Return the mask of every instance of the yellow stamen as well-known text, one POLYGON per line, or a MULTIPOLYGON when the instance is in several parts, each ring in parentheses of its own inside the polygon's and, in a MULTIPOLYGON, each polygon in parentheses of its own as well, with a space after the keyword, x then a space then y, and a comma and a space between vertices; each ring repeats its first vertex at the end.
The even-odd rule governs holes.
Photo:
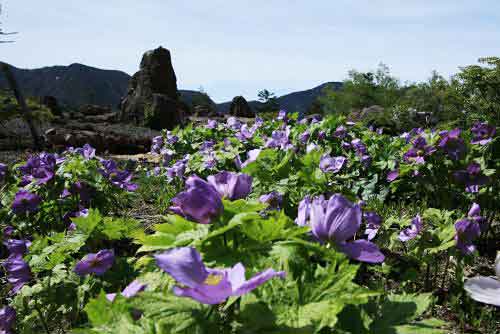
POLYGON ((219 284, 223 277, 222 275, 217 275, 209 274, 204 283, 207 285, 210 285, 215 286, 219 284))

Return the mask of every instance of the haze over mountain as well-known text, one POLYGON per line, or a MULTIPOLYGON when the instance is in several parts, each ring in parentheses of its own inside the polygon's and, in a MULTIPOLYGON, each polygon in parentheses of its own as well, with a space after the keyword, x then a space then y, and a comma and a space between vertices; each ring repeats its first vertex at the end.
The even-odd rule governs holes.
MULTIPOLYGON (((76 107, 85 104, 94 104, 108 106, 117 109, 122 97, 126 94, 129 81, 131 77, 125 72, 113 70, 105 70, 76 63, 68 66, 54 66, 35 69, 22 69, 11 67, 21 89, 25 95, 35 97, 54 96, 63 104, 76 107)), ((328 82, 307 90, 294 92, 278 97, 278 102, 282 109, 293 111, 305 112, 322 92, 325 87, 331 86, 337 89, 341 87, 341 82, 328 82)), ((190 90, 180 90, 181 100, 190 105, 201 92, 190 90)), ((225 113, 229 111, 230 101, 216 104, 218 112, 225 113)), ((249 101, 251 108, 255 110, 259 107, 260 101, 249 101)), ((6 88, 6 82, 4 77, 0 74, 0 88, 6 88)))

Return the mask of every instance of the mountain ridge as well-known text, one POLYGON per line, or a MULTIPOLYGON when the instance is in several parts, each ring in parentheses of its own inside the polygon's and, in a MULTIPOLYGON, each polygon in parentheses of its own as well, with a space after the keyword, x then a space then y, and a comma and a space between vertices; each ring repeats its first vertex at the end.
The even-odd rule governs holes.
MULTIPOLYGON (((108 106, 118 110, 121 99, 126 93, 131 76, 122 71, 103 69, 77 63, 73 63, 67 66, 62 65, 48 66, 32 69, 22 69, 11 65, 12 71, 25 95, 34 97, 55 96, 61 103, 75 107, 86 104, 94 104, 108 106)), ((304 113, 328 85, 338 90, 342 84, 338 82, 327 82, 313 88, 301 91, 292 92, 278 97, 277 101, 282 109, 304 113)), ((179 90, 181 100, 190 105, 200 92, 189 90, 179 90)), ((231 102, 216 103, 210 100, 220 113, 228 113, 231 102)), ((261 103, 253 100, 248 103, 253 110, 257 111, 261 103)), ((0 72, 0 88, 6 88, 7 86, 5 78, 0 72)))

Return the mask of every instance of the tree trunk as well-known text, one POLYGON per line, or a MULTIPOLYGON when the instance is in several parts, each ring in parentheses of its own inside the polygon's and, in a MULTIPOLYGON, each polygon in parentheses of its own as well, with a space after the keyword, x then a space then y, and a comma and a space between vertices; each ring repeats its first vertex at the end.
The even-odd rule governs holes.
POLYGON ((25 120, 28 126, 32 136, 35 150, 40 150, 42 147, 42 141, 34 124, 31 113, 27 105, 23 95, 21 91, 18 86, 14 76, 12 73, 8 64, 0 62, 0 68, 4 73, 11 90, 12 90, 19 105, 21 110, 21 114, 25 120))

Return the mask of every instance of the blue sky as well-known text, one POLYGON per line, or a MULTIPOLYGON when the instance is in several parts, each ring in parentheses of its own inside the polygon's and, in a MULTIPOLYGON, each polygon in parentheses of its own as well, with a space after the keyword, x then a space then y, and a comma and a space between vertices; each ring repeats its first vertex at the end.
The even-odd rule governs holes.
POLYGON ((424 81, 434 69, 447 76, 457 72, 459 66, 475 63, 482 56, 500 56, 500 1, 477 0, 473 1, 451 0, 432 1, 394 0, 302 0, 200 1, 178 0, 44 0, 0 0, 4 8, 2 19, 4 30, 20 31, 16 43, 0 45, 0 59, 22 68, 34 68, 52 65, 67 65, 77 62, 102 68, 122 70, 132 75, 136 70, 143 52, 161 45, 171 50, 179 87, 183 89, 197 89, 201 86, 217 102, 227 101, 237 94, 253 99, 259 89, 266 88, 279 94, 310 88, 327 81, 339 81, 345 78, 349 69, 367 70, 374 69, 380 61, 389 65, 393 73, 404 81, 424 81))

